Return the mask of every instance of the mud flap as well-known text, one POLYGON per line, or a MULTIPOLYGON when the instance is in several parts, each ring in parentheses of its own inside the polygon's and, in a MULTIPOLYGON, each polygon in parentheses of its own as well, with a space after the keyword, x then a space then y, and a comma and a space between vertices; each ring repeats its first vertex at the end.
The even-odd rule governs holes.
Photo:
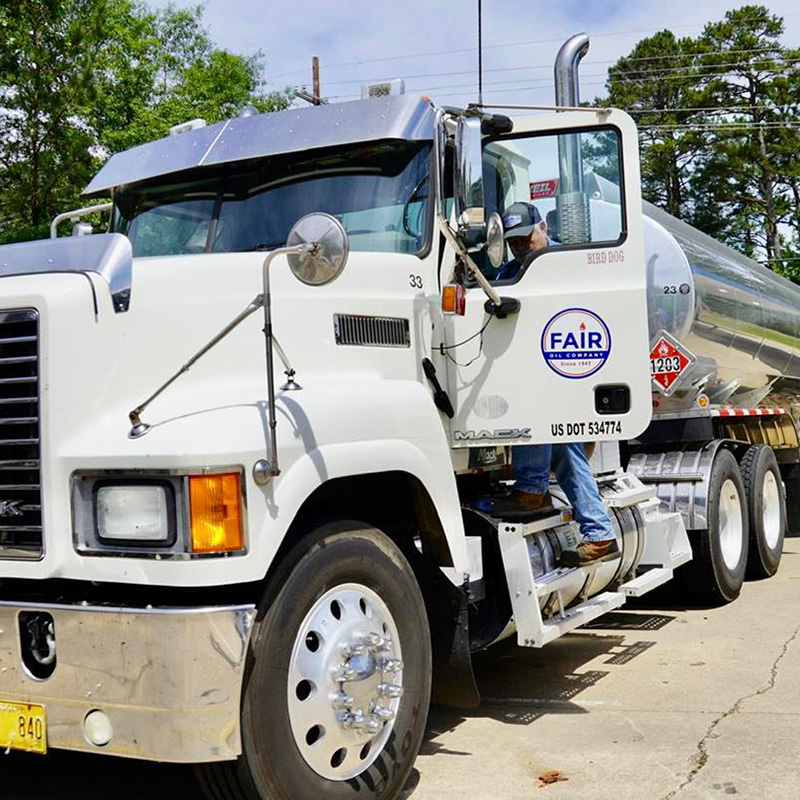
POLYGON ((431 629, 433 665, 432 703, 457 708, 474 708, 480 705, 481 698, 473 673, 470 651, 469 622, 466 588, 455 587, 443 575, 436 592, 426 594, 426 604, 431 629))

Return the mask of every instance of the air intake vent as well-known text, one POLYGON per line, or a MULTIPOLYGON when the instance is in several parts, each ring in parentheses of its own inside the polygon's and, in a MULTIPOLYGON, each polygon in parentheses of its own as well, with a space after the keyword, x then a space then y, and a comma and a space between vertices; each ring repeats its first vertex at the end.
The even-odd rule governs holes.
POLYGON ((408 319, 402 318, 378 317, 341 314, 334 314, 335 341, 337 345, 406 348, 410 347, 409 324, 408 319))
POLYGON ((405 93, 404 79, 393 79, 386 81, 363 84, 361 95, 362 99, 384 98, 388 96, 401 95, 405 93))
POLYGON ((39 558, 43 551, 41 496, 38 360, 38 313, 31 309, 0 311, 0 558, 39 558))

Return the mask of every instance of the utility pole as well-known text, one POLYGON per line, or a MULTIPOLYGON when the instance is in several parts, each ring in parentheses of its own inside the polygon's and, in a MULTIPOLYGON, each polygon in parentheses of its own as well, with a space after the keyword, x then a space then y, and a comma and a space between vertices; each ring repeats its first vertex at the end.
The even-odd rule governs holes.
POLYGON ((313 56, 312 61, 312 94, 314 98, 314 105, 320 105, 321 103, 320 85, 319 74, 319 56, 313 56))

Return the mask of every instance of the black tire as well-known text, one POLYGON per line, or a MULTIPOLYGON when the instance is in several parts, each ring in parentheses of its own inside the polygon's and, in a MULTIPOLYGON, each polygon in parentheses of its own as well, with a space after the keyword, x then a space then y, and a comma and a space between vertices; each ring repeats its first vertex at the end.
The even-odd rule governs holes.
POLYGON ((708 523, 707 529, 694 532, 691 538, 693 555, 692 561, 681 569, 684 584, 697 601, 710 605, 722 605, 733 601, 739 596, 745 575, 748 553, 748 514, 745 489, 739 467, 732 453, 724 449, 718 451, 713 462, 709 478, 707 511, 708 523), (728 491, 734 489, 738 496, 741 519, 741 545, 735 563, 726 563, 726 553, 730 562, 734 562, 731 552, 729 534, 725 535, 727 548, 723 549, 721 521, 721 505, 735 503, 735 496, 721 497, 723 486, 728 491))
POLYGON ((785 500, 780 470, 773 449, 765 444, 758 444, 750 447, 740 461, 740 468, 743 478, 749 511, 749 552, 746 577, 757 579, 769 578, 777 572, 781 559, 787 518, 785 500))
POLYGON ((301 541, 284 560, 270 584, 252 639, 248 671, 243 691, 241 716, 243 753, 237 761, 199 766, 198 778, 210 800, 294 800, 318 798, 394 798, 400 793, 410 772, 424 733, 431 692, 431 641, 423 598, 408 561, 392 540, 378 530, 354 521, 324 525, 301 541), (289 665, 292 650, 306 616, 322 595, 342 584, 357 584, 373 591, 387 607, 398 632, 402 654, 402 684, 404 690, 391 731, 375 761, 357 776, 342 781, 323 777, 309 765, 294 738, 289 714, 288 687, 289 665))

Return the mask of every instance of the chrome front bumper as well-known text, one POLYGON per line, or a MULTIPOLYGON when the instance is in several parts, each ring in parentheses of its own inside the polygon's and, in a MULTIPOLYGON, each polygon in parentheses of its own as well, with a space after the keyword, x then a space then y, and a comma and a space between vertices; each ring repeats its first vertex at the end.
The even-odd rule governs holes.
POLYGON ((179 763, 231 760, 241 753, 239 710, 244 667, 256 609, 252 606, 164 609, 135 609, 0 602, 0 701, 35 703, 46 707, 48 747, 179 763), (47 611, 54 618, 57 666, 48 680, 32 679, 22 662, 21 644, 18 616, 21 611, 47 611), (89 711, 102 709, 112 721, 114 736, 109 744, 100 748, 89 743, 84 737, 83 722, 89 711))

